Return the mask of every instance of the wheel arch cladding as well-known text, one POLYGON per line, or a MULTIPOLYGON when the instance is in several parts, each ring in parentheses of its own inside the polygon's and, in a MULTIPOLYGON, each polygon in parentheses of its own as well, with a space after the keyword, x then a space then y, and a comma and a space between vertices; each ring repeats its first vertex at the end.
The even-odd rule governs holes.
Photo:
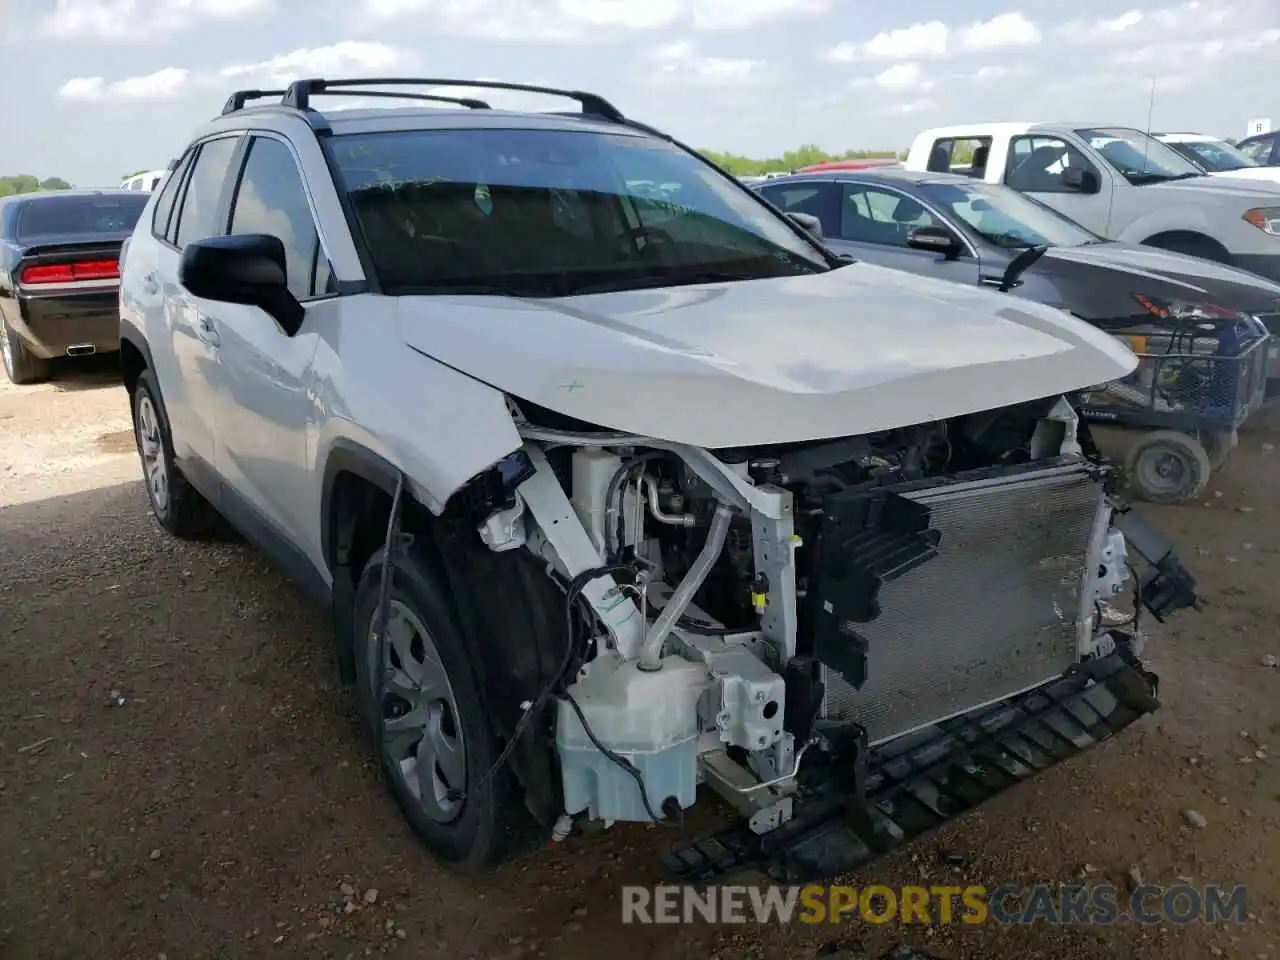
POLYGON ((1173 249, 1176 253, 1180 250, 1179 246, 1199 248, 1219 259, 1229 256, 1227 249, 1220 241, 1205 233, 1190 229, 1172 229, 1158 232, 1146 238, 1141 244, 1164 249, 1173 249))
POLYGON ((120 335, 120 364, 123 384, 131 398, 139 376, 146 369, 155 369, 148 344, 142 334, 131 324, 122 319, 120 335))
POLYGON ((394 467, 382 457, 354 443, 338 441, 325 460, 319 521, 323 559, 332 577, 331 606, 340 676, 344 683, 355 683, 355 630, 354 619, 357 586, 363 567, 375 550, 384 544, 387 524, 398 475, 394 467))
MULTIPOLYGON (((563 596, 537 559, 523 551, 496 554, 481 542, 465 496, 453 497, 439 517, 406 494, 402 524, 452 602, 493 732, 505 743, 514 733, 525 702, 533 699, 559 668, 565 643, 563 596)), ((354 622, 355 591, 364 565, 384 543, 398 472, 386 459, 353 443, 343 443, 334 448, 325 467, 322 545, 333 579, 333 614, 343 680, 353 682, 355 675, 356 626, 354 622)), ((527 726, 508 759, 524 793, 526 807, 541 824, 552 824, 563 807, 549 716, 527 726)))

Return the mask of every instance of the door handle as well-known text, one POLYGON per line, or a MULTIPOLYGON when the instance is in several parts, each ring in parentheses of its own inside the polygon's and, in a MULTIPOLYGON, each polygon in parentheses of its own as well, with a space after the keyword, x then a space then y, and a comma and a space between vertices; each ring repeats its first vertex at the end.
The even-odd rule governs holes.
POLYGON ((220 337, 211 319, 204 314, 200 314, 197 323, 198 335, 201 340, 210 345, 216 347, 220 345, 220 337))
POLYGON ((152 272, 144 276, 142 282, 144 292, 148 295, 154 295, 160 290, 156 273, 152 272))

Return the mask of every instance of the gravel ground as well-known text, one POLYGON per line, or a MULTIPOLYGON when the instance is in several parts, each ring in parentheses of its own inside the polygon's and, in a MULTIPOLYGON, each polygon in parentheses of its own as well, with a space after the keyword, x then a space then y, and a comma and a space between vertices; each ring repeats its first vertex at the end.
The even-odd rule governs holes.
MULTIPOLYGON (((1147 883, 1247 884, 1251 919, 1242 925, 1016 929, 845 925, 821 927, 621 926, 619 884, 654 882, 671 833, 634 825, 568 841, 485 879, 459 878, 441 869, 412 841, 378 779, 347 693, 339 686, 325 620, 252 552, 239 544, 185 545, 163 536, 148 515, 130 435, 126 399, 109 364, 70 366, 55 383, 25 389, 0 382, 0 952, 3 958, 423 957, 480 958, 745 958, 876 957, 902 941, 951 959, 1240 957, 1280 959, 1280 679, 1275 625, 1280 608, 1280 510, 1276 505, 1280 416, 1257 420, 1202 504, 1149 511, 1154 521, 1176 538, 1210 605, 1159 630, 1148 649, 1166 706, 1120 736, 849 879, 856 884, 1073 882, 1080 876, 1124 885, 1135 867, 1147 883), (1203 815, 1203 828, 1188 825, 1187 810, 1203 815)), ((722 813, 714 801, 702 803, 687 829, 706 828, 722 813)))

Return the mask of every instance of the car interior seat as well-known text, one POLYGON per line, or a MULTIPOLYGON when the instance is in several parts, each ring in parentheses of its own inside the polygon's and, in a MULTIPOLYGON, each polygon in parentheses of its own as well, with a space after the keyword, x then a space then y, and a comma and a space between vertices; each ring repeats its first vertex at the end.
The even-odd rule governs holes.
POLYGON ((981 145, 975 149, 971 164, 970 175, 978 180, 984 178, 990 150, 989 146, 985 145, 981 145))
POLYGON ((1033 192, 1058 189, 1061 174, 1050 172, 1050 168, 1059 165, 1065 166, 1065 150, 1060 147, 1046 145, 1037 148, 1015 167, 1010 172, 1007 178, 1008 185, 1020 190, 1033 192))

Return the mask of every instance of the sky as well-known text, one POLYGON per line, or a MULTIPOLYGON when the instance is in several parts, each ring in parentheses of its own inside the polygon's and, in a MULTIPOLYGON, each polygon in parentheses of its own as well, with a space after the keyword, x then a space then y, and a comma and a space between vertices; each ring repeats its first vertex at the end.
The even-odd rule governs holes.
MULTIPOLYGON (((80 186, 115 185, 127 172, 165 166, 235 89, 279 85, 297 77, 402 75, 506 80, 597 91, 626 112, 698 147, 765 157, 808 142, 827 149, 905 149, 916 134, 932 126, 989 120, 1071 120, 1146 127, 1154 82, 1153 128, 1243 136, 1250 118, 1270 117, 1280 127, 1280 0, 958 0, 897 3, 862 0, 0 0, 0 173, 63 177, 80 186)), ((564 110, 555 101, 498 97, 493 105, 564 110)))

